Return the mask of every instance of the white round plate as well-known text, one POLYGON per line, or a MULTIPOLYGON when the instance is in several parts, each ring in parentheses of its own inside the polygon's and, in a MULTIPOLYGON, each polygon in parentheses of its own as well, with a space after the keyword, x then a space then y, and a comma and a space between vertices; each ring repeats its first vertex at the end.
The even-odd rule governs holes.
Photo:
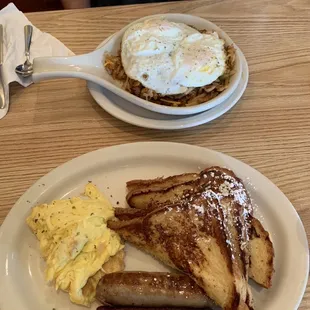
POLYGON ((90 82, 87 84, 90 92, 95 101, 107 112, 116 118, 133 125, 146 128, 170 130, 183 129, 192 127, 207 123, 219 117, 228 111, 239 101, 245 90, 248 82, 249 72, 247 62, 241 51, 240 51, 242 66, 242 73, 240 81, 236 89, 230 97, 217 106, 205 112, 189 116, 176 116, 157 113, 140 107, 122 98, 97 84, 90 82))
MULTIPOLYGON (((256 310, 289 310, 296 309, 300 303, 307 283, 309 266, 308 245, 306 235, 301 222, 293 206, 285 196, 274 184, 261 174, 249 166, 229 156, 207 149, 183 144, 150 142, 121 145, 98 150, 72 160, 57 168, 36 182, 16 203, 7 217, 0 230, 0 306, 1 310, 50 310, 54 308, 58 310, 81 310, 85 308, 70 303, 68 295, 62 292, 56 292, 52 286, 48 286, 44 280, 44 263, 40 256, 38 242, 25 223, 25 219, 34 205, 52 200, 80 194, 86 183, 90 180, 96 184, 111 200, 115 204, 118 200, 121 205, 125 205, 126 181, 133 179, 151 178, 176 174, 198 171, 211 165, 218 165, 230 168, 243 180, 253 200, 255 208, 255 216, 261 220, 265 228, 269 231, 274 244, 275 252, 275 273, 272 289, 266 290, 252 284, 256 310)), ((165 267, 151 257, 132 247, 126 246, 126 270, 164 271, 165 267)), ((93 304, 91 309, 95 310, 97 305, 93 304)))

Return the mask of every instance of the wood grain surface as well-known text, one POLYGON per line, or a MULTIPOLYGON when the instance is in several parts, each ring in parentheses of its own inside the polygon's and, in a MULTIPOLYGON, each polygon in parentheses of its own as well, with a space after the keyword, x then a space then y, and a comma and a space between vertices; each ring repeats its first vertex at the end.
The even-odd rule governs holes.
MULTIPOLYGON (((25 89, 16 84, 11 87, 11 104, 9 113, 0 123, 0 224, 18 198, 32 183, 55 167, 81 154, 107 146, 138 141, 166 141, 187 143, 211 148, 233 156, 256 168, 275 183, 293 203, 303 222, 309 239, 310 235, 310 80, 310 5, 308 0, 245 0, 239 1, 205 0, 172 3, 87 9, 83 10, 33 13, 27 15, 34 25, 58 38, 77 54, 91 51, 104 39, 130 22, 142 16, 159 13, 175 12, 199 15, 216 23, 228 33, 244 53, 249 64, 250 76, 248 87, 242 99, 232 110, 220 118, 208 124, 196 128, 179 131, 159 131, 140 128, 122 122, 109 115, 97 105, 90 95, 84 81, 74 79, 46 81, 29 87, 25 89)), ((310 289, 309 284, 300 309, 310 309, 310 289)))

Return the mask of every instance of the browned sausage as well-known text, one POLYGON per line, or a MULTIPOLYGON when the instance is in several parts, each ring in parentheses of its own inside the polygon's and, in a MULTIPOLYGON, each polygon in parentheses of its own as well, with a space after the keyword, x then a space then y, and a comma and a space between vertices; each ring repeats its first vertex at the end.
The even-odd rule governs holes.
POLYGON ((196 310, 197 308, 179 307, 159 307, 161 308, 155 307, 131 307, 119 306, 115 307, 107 306, 101 306, 96 309, 98 310, 192 310, 190 309, 196 310))
POLYGON ((205 308, 209 307, 213 309, 218 309, 212 301, 207 297, 202 289, 191 279, 187 276, 182 274, 176 274, 161 272, 120 272, 116 273, 106 274, 100 281, 97 287, 96 298, 105 305, 122 306, 151 307, 180 307, 205 308))

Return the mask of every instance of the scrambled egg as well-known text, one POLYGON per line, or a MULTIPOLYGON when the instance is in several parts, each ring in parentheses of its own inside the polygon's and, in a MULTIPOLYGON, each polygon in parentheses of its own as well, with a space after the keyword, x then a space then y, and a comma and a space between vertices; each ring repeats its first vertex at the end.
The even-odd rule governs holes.
MULTIPOLYGON (((40 248, 43 257, 46 261, 46 280, 55 282, 56 289, 61 289, 69 292, 71 301, 83 305, 89 305, 94 299, 96 286, 101 277, 105 273, 104 264, 108 264, 109 259, 122 250, 124 246, 118 234, 108 228, 105 222, 114 216, 113 208, 109 201, 104 197, 92 183, 88 183, 85 188, 85 198, 76 197, 69 199, 55 200, 50 204, 45 204, 39 205, 33 208, 31 214, 27 219, 27 223, 37 237, 40 242, 40 248)), ((118 263, 112 268, 114 272, 123 269, 123 260, 113 260, 118 263)))

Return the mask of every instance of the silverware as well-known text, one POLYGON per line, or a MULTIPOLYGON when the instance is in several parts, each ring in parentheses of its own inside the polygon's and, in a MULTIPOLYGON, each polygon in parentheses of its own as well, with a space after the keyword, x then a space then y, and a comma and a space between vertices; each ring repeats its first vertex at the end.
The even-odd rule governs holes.
POLYGON ((27 25, 24 27, 25 45, 25 52, 26 62, 25 60, 24 64, 18 65, 15 70, 16 73, 22 77, 27 77, 33 74, 33 66, 31 62, 30 61, 30 48, 32 36, 33 28, 31 25, 27 25))
POLYGON ((5 91, 4 86, 2 73, 3 59, 3 45, 4 43, 3 38, 4 40, 3 33, 3 26, 1 23, 0 28, 0 109, 4 109, 6 105, 5 96, 5 91))

